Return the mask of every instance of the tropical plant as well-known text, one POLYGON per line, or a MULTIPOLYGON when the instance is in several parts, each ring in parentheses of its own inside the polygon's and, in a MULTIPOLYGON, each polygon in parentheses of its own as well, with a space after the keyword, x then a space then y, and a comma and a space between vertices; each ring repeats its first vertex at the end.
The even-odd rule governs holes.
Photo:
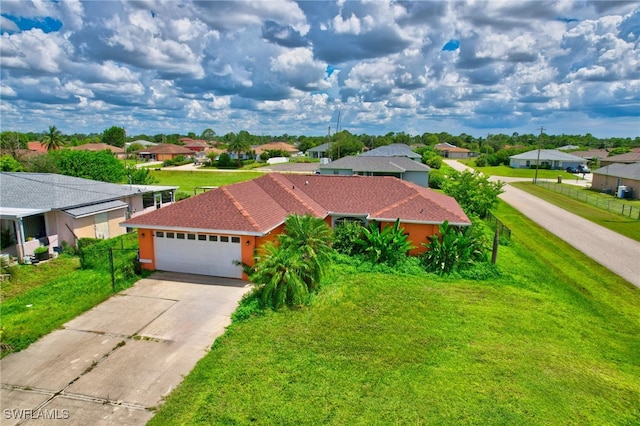
POLYGON ((460 270, 467 269, 476 263, 487 260, 487 254, 488 242, 481 225, 473 225, 462 230, 449 224, 447 220, 439 226, 439 235, 428 236, 429 244, 422 244, 428 249, 423 256, 423 261, 426 271, 443 275, 460 270))
POLYGON ((227 151, 229 152, 236 153, 237 157, 237 163, 239 169, 243 163, 242 162, 240 154, 250 151, 251 147, 250 142, 245 139, 243 135, 240 134, 231 140, 230 140, 227 146, 227 151))
POLYGON ((11 172, 19 172, 24 170, 24 166, 14 158, 10 155, 2 155, 0 158, 0 171, 11 172))
POLYGON ((46 148, 47 151, 56 150, 62 148, 66 142, 61 132, 56 127, 52 125, 53 126, 49 126, 49 132, 44 135, 41 145, 46 148))
POLYGON ((404 234, 404 229, 399 227, 399 220, 398 218, 392 226, 385 226, 380 231, 380 226, 376 221, 372 221, 368 227, 363 227, 362 232, 362 238, 356 240, 356 244, 361 247, 366 258, 374 263, 384 263, 391 266, 395 265, 401 260, 406 257, 407 252, 415 247, 408 241, 408 234, 404 234))

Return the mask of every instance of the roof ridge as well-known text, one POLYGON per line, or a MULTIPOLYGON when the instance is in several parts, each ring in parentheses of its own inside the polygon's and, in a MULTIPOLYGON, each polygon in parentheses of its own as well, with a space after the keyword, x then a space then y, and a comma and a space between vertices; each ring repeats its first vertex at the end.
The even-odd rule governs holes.
MULTIPOLYGON (((286 192, 290 194, 306 208, 310 211, 314 212, 313 206, 311 206, 290 188, 278 179, 277 180, 272 172, 266 175, 269 177, 285 190, 286 192)), ((305 193, 306 197, 312 200, 319 206, 325 210, 328 210, 324 206, 320 205, 320 203, 309 195, 305 193)), ((295 183, 289 180, 282 174, 278 173, 281 177, 285 179, 295 188, 295 183)))
POLYGON ((227 187, 221 187, 220 189, 227 197, 238 210, 247 220, 256 231, 260 231, 260 226, 255 220, 244 208, 230 192, 227 187))
MULTIPOLYGON (((389 159, 388 163, 396 167, 403 172, 404 172, 408 171, 406 169, 402 167, 390 160, 389 159)), ((395 157, 388 157, 391 158, 397 158, 395 157)))

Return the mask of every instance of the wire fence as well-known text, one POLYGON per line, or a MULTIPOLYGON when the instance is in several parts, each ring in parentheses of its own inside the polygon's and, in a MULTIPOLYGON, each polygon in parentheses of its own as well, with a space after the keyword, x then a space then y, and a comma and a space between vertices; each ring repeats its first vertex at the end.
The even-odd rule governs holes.
POLYGON ((494 230, 498 230, 500 236, 505 237, 511 240, 511 230, 505 225, 495 216, 489 211, 488 211, 485 219, 488 224, 491 225, 494 230))
POLYGON ((112 289, 114 292, 124 286, 119 285, 128 281, 135 276, 140 274, 140 266, 138 258, 137 233, 133 232, 120 237, 107 240, 84 239, 80 239, 78 243, 78 250, 82 269, 89 269, 106 271, 110 274, 112 289))
POLYGON ((559 183, 538 180, 537 185, 577 200, 585 202, 607 211, 621 215, 633 219, 640 220, 640 207, 620 201, 612 196, 604 196, 579 187, 574 188, 567 185, 557 184, 559 183))

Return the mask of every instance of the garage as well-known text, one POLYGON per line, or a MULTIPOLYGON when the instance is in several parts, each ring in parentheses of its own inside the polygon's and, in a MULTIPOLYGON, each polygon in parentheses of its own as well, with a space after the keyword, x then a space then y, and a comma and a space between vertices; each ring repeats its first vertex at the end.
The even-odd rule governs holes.
POLYGON ((154 236, 155 264, 156 270, 170 271, 233 278, 242 278, 242 268, 233 263, 242 259, 240 237, 219 235, 183 233, 181 232, 155 231, 154 236))

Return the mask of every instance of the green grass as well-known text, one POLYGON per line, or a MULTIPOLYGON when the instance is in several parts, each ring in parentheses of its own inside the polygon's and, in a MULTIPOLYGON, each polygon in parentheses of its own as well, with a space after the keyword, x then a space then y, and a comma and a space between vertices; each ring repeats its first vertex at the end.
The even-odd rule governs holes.
POLYGON ((179 190, 193 194, 195 186, 221 186, 253 179, 264 174, 259 172, 230 172, 208 171, 173 171, 164 169, 159 171, 153 170, 149 173, 158 181, 155 185, 170 185, 179 186, 179 190))
MULTIPOLYGON (((94 248, 110 245, 114 247, 121 247, 121 240, 126 239, 125 248, 133 244, 138 244, 134 234, 103 241, 96 245, 91 252, 94 269, 80 269, 80 258, 66 255, 35 265, 16 265, 11 267, 12 273, 11 281, 1 283, 2 301, 0 305, 1 318, 0 339, 2 346, 1 356, 24 349, 41 337, 60 327, 65 323, 110 297, 113 292, 106 251, 98 253, 94 248)), ((123 258, 132 256, 131 252, 114 252, 114 263, 116 267, 116 292, 129 287, 141 277, 133 275, 133 266, 129 261, 130 275, 123 276, 123 258)))
POLYGON ((515 232, 510 245, 500 247, 498 261, 504 276, 485 283, 421 275, 417 276, 349 272, 349 268, 335 268, 327 284, 308 307, 260 316, 233 324, 164 404, 149 424, 438 424, 638 424, 640 418, 640 291, 545 231, 503 203, 495 214, 515 232))
MULTIPOLYGON (((515 168, 503 165, 498 166, 476 167, 473 160, 457 160, 462 163, 488 176, 497 176, 523 178, 529 178, 533 179, 535 176, 535 169, 515 168)), ((577 175, 568 173, 563 170, 554 170, 538 169, 538 179, 555 179, 559 176, 566 180, 584 180, 577 175)))
MULTIPOLYGON (((627 237, 640 242, 640 221, 604 210, 586 202, 534 185, 530 182, 518 182, 510 184, 516 187, 564 209, 570 212, 627 237)), ((578 191, 583 191, 591 197, 604 197, 611 199, 611 195, 599 194, 585 189, 573 188, 578 191)), ((634 205, 640 204, 640 202, 635 202, 634 205)))

